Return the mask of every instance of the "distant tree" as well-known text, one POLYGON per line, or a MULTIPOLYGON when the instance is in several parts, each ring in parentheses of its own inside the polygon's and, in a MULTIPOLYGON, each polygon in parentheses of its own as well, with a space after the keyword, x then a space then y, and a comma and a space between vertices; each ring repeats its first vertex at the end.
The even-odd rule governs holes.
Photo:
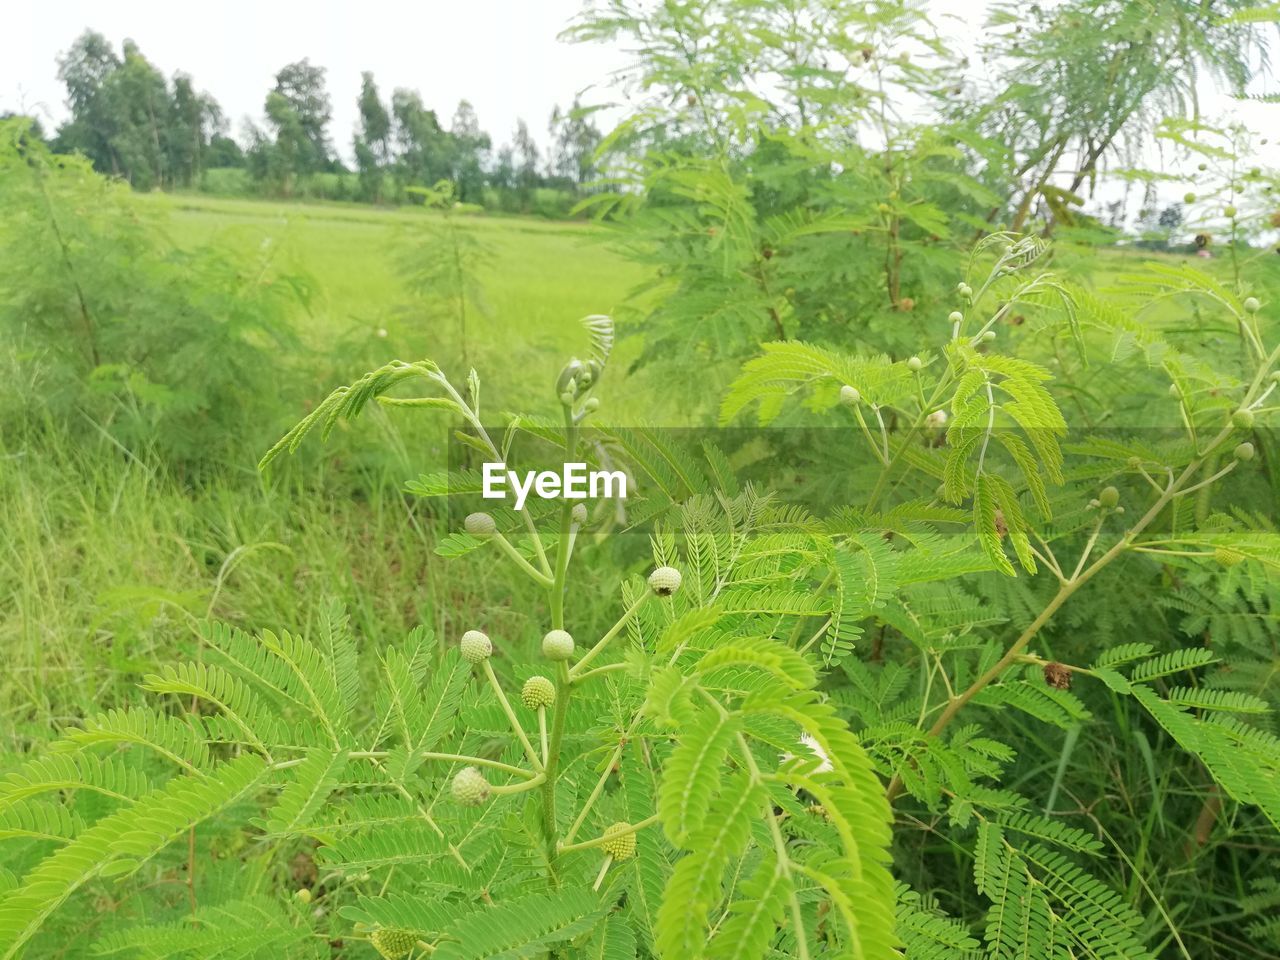
POLYGON ((244 151, 237 141, 224 133, 217 133, 210 137, 206 158, 205 169, 223 167, 239 168, 245 166, 246 160, 244 151))
POLYGON ((534 192, 541 182, 539 171, 539 152, 524 120, 518 120, 513 142, 514 184, 520 209, 527 212, 532 206, 534 192))
POLYGON ((105 80, 120 67, 120 60, 103 34, 88 30, 76 39, 69 50, 58 58, 58 78, 66 87, 71 119, 58 130, 54 148, 60 152, 79 152, 88 158, 99 171, 120 174, 120 164, 110 145, 115 126, 114 118, 103 94, 105 80))
POLYGON ((561 180, 576 190, 580 190, 596 176, 595 155, 602 138, 600 131, 588 120, 588 112, 582 106, 579 100, 575 99, 570 109, 562 113, 557 105, 553 110, 549 126, 552 143, 549 159, 549 171, 552 176, 561 180))
MULTIPOLYGON (((212 163, 212 142, 221 135, 225 127, 225 121, 218 103, 207 94, 197 92, 190 77, 182 72, 173 76, 172 96, 168 126, 169 167, 175 183, 189 185, 198 180, 206 166, 228 165, 212 163)), ((239 147, 230 141, 238 155, 239 147)), ((222 134, 221 140, 229 140, 222 134)))
POLYGON ((268 95, 264 107, 270 135, 255 130, 251 150, 254 156, 249 166, 255 177, 269 181, 285 196, 290 194, 297 179, 331 168, 333 163, 327 132, 332 110, 331 101, 325 89, 325 69, 311 65, 306 58, 285 66, 276 76, 276 85, 268 95))
POLYGON ((400 88, 393 91, 391 112, 393 121, 392 143, 396 156, 392 166, 393 174, 401 193, 407 185, 415 184, 427 186, 452 176, 450 135, 442 129, 435 112, 426 108, 419 94, 415 91, 400 88))
POLYGON ((487 155, 491 147, 490 137, 480 129, 478 119, 472 105, 465 99, 460 101, 453 117, 450 130, 452 151, 451 179, 456 186, 458 198, 464 202, 475 203, 481 202, 485 183, 484 168, 487 155))
POLYGON ((361 196, 367 200, 379 203, 382 199, 382 178, 390 156, 391 118, 381 99, 372 72, 362 72, 362 85, 358 103, 360 118, 360 126, 353 143, 360 181, 361 196))
POLYGON ((1158 222, 1159 226, 1171 233, 1175 231, 1181 226, 1184 221, 1184 213, 1181 205, 1175 203, 1164 208, 1159 215, 1158 222))

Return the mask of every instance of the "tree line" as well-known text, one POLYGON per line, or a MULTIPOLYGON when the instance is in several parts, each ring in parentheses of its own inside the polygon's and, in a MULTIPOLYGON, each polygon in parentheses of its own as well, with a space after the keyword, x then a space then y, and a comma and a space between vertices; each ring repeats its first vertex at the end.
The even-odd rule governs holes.
POLYGON ((594 156, 602 135, 579 103, 551 112, 546 150, 540 148, 525 121, 520 119, 510 140, 496 149, 469 101, 460 101, 446 126, 417 90, 397 88, 385 99, 372 72, 364 72, 358 98, 359 120, 352 142, 355 170, 347 168, 331 139, 332 100, 327 88, 325 69, 305 59, 282 66, 265 98, 261 121, 248 121, 242 142, 232 137, 227 117, 214 97, 197 89, 191 76, 180 71, 168 78, 128 39, 118 53, 103 34, 88 30, 57 61, 70 115, 49 140, 54 152, 83 154, 99 172, 124 179, 139 190, 208 188, 213 178, 210 172, 236 171, 228 182, 238 188, 274 196, 318 195, 380 203, 401 203, 416 195, 412 189, 450 180, 459 201, 526 213, 544 207, 547 193, 561 213, 595 180, 594 156))

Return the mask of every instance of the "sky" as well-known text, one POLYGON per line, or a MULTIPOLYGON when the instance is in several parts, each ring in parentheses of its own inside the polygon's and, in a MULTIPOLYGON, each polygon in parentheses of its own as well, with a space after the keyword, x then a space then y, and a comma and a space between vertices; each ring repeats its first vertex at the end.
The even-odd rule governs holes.
MULTIPOLYGON (((17 28, 0 61, 0 110, 34 112, 52 129, 66 117, 63 87, 57 79, 57 58, 86 27, 99 31, 117 46, 130 37, 166 76, 182 69, 218 100, 238 137, 246 117, 260 121, 264 99, 280 66, 304 57, 325 68, 334 111, 329 135, 341 155, 350 161, 361 71, 372 70, 385 100, 396 86, 416 89, 447 126, 459 99, 469 99, 496 146, 510 140, 518 118, 525 118, 537 143, 547 146, 547 121, 554 105, 567 106, 579 92, 587 104, 616 99, 607 88, 609 74, 628 65, 629 57, 621 50, 597 44, 567 44, 556 37, 583 5, 583 0, 368 0, 353 5, 349 0, 224 0, 200 7, 176 5, 170 0, 25 0, 6 12, 6 26, 17 28)), ((1201 110, 1212 123, 1233 115, 1256 131, 1272 131, 1272 143, 1255 159, 1280 168, 1280 104, 1240 103, 1207 87, 1202 90, 1201 110)), ((931 0, 929 6, 940 30, 958 51, 971 50, 981 27, 986 0, 931 0)), ((1169 160, 1149 146, 1145 165, 1162 166, 1169 160)), ((1272 77, 1254 91, 1280 91, 1280 81, 1272 77)))
POLYGON ((555 37, 582 6, 582 0, 488 0, 338 3, 327 0, 223 0, 207 5, 174 4, 171 0, 25 0, 5 11, 6 31, 13 30, 0 59, 0 110, 34 112, 51 128, 66 117, 65 92, 57 77, 56 59, 86 27, 104 34, 116 47, 130 37, 166 76, 181 69, 218 100, 238 136, 244 117, 260 120, 264 100, 281 66, 304 57, 325 68, 334 112, 329 134, 343 155, 350 157, 361 71, 372 70, 385 99, 399 86, 417 89, 447 127, 459 99, 470 99, 484 128, 498 145, 510 139, 518 118, 526 119, 536 141, 545 145, 548 118, 554 105, 568 106, 576 95, 626 63, 621 54, 598 45, 561 43, 555 37))

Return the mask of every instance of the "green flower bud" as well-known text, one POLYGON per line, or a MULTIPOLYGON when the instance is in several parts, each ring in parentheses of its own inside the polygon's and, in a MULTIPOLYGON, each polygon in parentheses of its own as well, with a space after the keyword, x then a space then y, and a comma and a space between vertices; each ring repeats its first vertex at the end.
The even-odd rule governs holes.
POLYGON ((473 664, 477 664, 489 658, 492 654, 493 646, 487 635, 477 630, 468 630, 463 635, 460 642, 460 650, 463 658, 473 664))
POLYGON ((1120 496, 1117 488, 1113 486, 1107 486, 1101 490, 1097 499, 1100 506, 1109 509, 1116 507, 1118 505, 1120 496))
POLYGON ((648 578, 648 583, 653 592, 662 597, 671 596, 679 590, 682 580, 682 574, 676 569, 669 566, 663 566, 655 569, 648 578))
POLYGON ((468 515, 464 520, 464 530, 469 534, 475 536, 488 536, 496 532, 496 522, 490 514, 483 512, 476 512, 468 515))
POLYGON ((1260 301, 1255 297, 1248 297, 1243 302, 1243 308, 1246 313, 1257 313, 1260 309, 1260 301))
POLYGON ((628 822, 619 822, 613 824, 604 831, 603 835, 605 842, 601 844, 601 849, 616 861, 625 861, 631 859, 635 854, 637 845, 635 833, 628 822))
POLYGON ((1236 206, 1229 205, 1224 208, 1223 213, 1227 218, 1232 219, 1236 218, 1237 212, 1236 206))
POLYGON ((577 503, 572 507, 571 514, 571 522, 576 525, 581 526, 587 522, 588 518, 588 512, 586 506, 581 503, 577 503))
POLYGON ((922 369, 922 360, 917 356, 913 356, 906 361, 907 368, 913 372, 917 372, 922 369))
POLYGON ((1184 195, 1184 202, 1188 204, 1194 203, 1196 199, 1196 194, 1189 192, 1184 195))
POLYGON ((561 661, 568 660, 574 653, 574 641, 571 635, 565 630, 553 629, 544 636, 542 643, 542 653, 549 659, 555 661, 561 661))
POLYGON ((1255 455, 1255 450, 1254 445, 1250 442, 1243 442, 1236 446, 1233 452, 1235 459, 1244 462, 1251 461, 1255 455))
POLYGON ((417 936, 411 932, 398 929, 380 929, 371 934, 370 943, 385 960, 402 960, 410 954, 417 944, 417 936))
POLYGON ((490 785, 481 771, 473 766, 468 766, 459 771, 452 780, 450 790, 452 798, 458 803, 465 806, 480 806, 490 798, 490 785))
POLYGON ((846 384, 841 387, 839 394, 841 402, 849 406, 855 405, 859 403, 861 398, 860 392, 855 388, 846 384))
POLYGON ((556 698, 556 690, 554 684, 548 677, 536 675, 527 679, 522 688, 521 697, 523 704, 531 710, 535 710, 553 705, 556 698))
POLYGON ((949 321, 953 323, 959 323, 963 321, 963 314, 958 311, 952 311, 948 317, 949 321))
POLYGON ((1253 428, 1255 419, 1254 414, 1250 409, 1242 408, 1233 413, 1231 419, 1232 425, 1237 429, 1244 431, 1249 430, 1253 428))

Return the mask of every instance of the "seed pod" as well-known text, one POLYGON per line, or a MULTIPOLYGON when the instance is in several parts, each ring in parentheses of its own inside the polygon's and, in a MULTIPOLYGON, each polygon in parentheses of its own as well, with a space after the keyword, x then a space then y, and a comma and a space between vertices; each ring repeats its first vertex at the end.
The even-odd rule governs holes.
POLYGON ((1260 309, 1260 301, 1255 297, 1248 297, 1243 302, 1243 308, 1246 313, 1257 313, 1260 309))
POLYGON ((671 596, 679 590, 682 580, 682 574, 676 569, 669 566, 663 566, 655 569, 648 578, 648 583, 653 592, 659 596, 666 597, 671 596))
POLYGON ((841 387, 839 394, 841 402, 849 406, 853 406, 859 403, 861 398, 860 392, 855 388, 846 384, 841 387))
POLYGON ((381 956, 387 960, 402 960, 407 957, 417 944, 417 936, 409 931, 398 929, 387 929, 383 928, 374 932, 369 940, 381 956))
POLYGON ((1237 429, 1244 431, 1249 430, 1253 428, 1255 419, 1252 411, 1246 408, 1237 409, 1232 415, 1231 420, 1232 425, 1237 429))
POLYGON ((1233 452, 1234 459, 1244 462, 1251 461, 1255 455, 1255 449, 1253 444, 1246 441, 1236 446, 1233 452))
POLYGON ((459 771, 454 777, 451 783, 450 790, 452 798, 459 804, 467 806, 480 806, 490 798, 490 785, 481 771, 473 766, 468 766, 459 771))
POLYGON ((582 502, 574 505, 571 511, 571 519, 572 523, 580 526, 585 524, 588 519, 588 512, 586 507, 582 502))
POLYGON ((908 369, 914 372, 917 372, 922 369, 922 360, 917 356, 911 356, 906 362, 908 369))
POLYGON ((569 659, 574 653, 574 641, 571 635, 566 631, 558 629, 554 629, 545 634, 542 643, 542 653, 549 659, 555 661, 563 661, 569 659))
POLYGON ((460 642, 460 650, 463 658, 473 664, 477 664, 488 659, 492 654, 493 648, 492 643, 485 633, 477 630, 468 630, 463 635, 460 642))
POLYGON ((469 534, 475 536, 488 536, 496 532, 496 522, 490 514, 482 512, 468 514, 464 520, 464 530, 469 534))
POLYGON ((545 676, 535 675, 526 680, 521 690, 521 700, 527 708, 534 710, 554 704, 556 697, 556 691, 554 683, 545 676))
POLYGON ((1045 682, 1051 687, 1062 690, 1070 690, 1072 681, 1072 673, 1069 667, 1057 662, 1052 662, 1044 664, 1043 671, 1045 682))
POLYGON ((613 857, 617 861, 627 861, 635 855, 637 843, 635 833, 628 822, 617 822, 605 829, 603 836, 607 839, 601 845, 602 850, 613 857))
POLYGON ((1113 486, 1107 486, 1101 490, 1097 499, 1100 506, 1109 509, 1116 507, 1118 505, 1120 496, 1117 488, 1113 486))

